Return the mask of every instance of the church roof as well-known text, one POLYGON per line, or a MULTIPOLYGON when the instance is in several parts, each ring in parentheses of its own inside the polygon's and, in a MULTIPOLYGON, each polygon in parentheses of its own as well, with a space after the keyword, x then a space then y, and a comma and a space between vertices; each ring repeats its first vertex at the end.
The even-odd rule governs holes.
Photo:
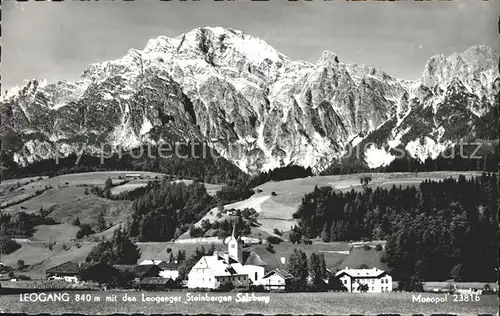
POLYGON ((248 254, 246 258, 244 260, 244 265, 264 266, 267 266, 267 264, 256 252, 252 251, 250 252, 244 253, 244 258, 246 253, 247 254, 248 254))

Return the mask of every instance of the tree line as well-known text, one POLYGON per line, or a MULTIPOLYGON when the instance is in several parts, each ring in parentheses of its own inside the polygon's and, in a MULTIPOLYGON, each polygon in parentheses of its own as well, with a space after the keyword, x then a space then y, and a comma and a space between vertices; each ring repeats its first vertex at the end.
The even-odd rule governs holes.
POLYGON ((301 166, 295 165, 291 165, 289 166, 281 167, 270 170, 266 172, 262 172, 257 175, 253 177, 249 180, 249 186, 254 187, 265 183, 271 181, 281 181, 290 179, 301 178, 305 178, 314 175, 312 171, 311 167, 305 168, 301 166))
POLYGON ((500 157, 498 154, 498 144, 491 148, 486 148, 475 154, 476 145, 471 145, 462 147, 463 157, 459 154, 461 149, 459 148, 449 149, 441 155, 434 159, 428 158, 423 162, 407 153, 402 157, 397 158, 387 165, 375 168, 371 168, 361 159, 350 159, 346 158, 332 163, 319 174, 323 176, 332 175, 373 172, 372 173, 378 172, 382 173, 391 172, 416 172, 449 171, 474 171, 497 172, 500 161, 500 157), (452 149, 455 154, 451 154, 452 149))
POLYGON ((495 214, 499 200, 497 181, 497 174, 485 174, 467 180, 462 174, 457 180, 451 178, 440 181, 426 180, 417 187, 393 187, 389 189, 375 188, 366 188, 362 191, 338 192, 330 187, 315 188, 313 192, 306 194, 297 212, 293 215, 299 222, 299 226, 303 234, 310 238, 320 238, 326 241, 387 240, 385 260, 392 270, 393 277, 402 281, 403 290, 406 282, 409 287, 419 283, 414 280, 444 281, 452 278, 458 281, 491 281, 496 279, 495 267, 497 263, 496 250, 499 239, 498 223, 495 214))
POLYGON ((57 224, 53 218, 47 217, 47 213, 41 207, 39 213, 34 213, 28 214, 24 212, 18 212, 12 215, 3 213, 0 213, 0 236, 17 237, 31 237, 34 232, 34 227, 38 225, 52 225, 57 224))
POLYGON ((221 157, 213 157, 211 151, 207 149, 205 144, 196 143, 191 146, 179 146, 179 155, 173 155, 169 158, 160 156, 156 146, 144 146, 121 153, 110 154, 103 158, 87 154, 79 156, 74 153, 58 159, 46 159, 33 162, 23 166, 18 165, 14 160, 12 154, 6 151, 0 151, 0 159, 5 169, 0 170, 1 174, 0 180, 25 177, 40 176, 47 176, 52 177, 65 174, 100 171, 117 171, 121 170, 136 171, 149 171, 175 175, 179 177, 209 183, 222 183, 227 181, 248 179, 249 176, 232 163, 221 157), (140 155, 141 151, 145 154, 140 155))
MULTIPOLYGON (((258 213, 252 208, 246 208, 243 210, 235 210, 237 209, 224 210, 227 214, 231 214, 230 219, 226 218, 212 222, 210 220, 206 219, 202 221, 200 227, 192 225, 189 231, 189 233, 192 238, 205 237, 214 237, 212 236, 225 237, 231 235, 234 227, 235 235, 246 236, 251 233, 251 227, 257 226, 257 221, 258 213)), ((218 212, 217 215, 218 219, 222 217, 222 213, 218 212)))

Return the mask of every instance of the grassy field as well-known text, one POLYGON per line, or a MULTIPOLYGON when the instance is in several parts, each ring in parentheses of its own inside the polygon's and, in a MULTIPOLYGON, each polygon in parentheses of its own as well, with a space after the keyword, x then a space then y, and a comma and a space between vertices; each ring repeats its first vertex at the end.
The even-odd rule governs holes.
POLYGON ((124 184, 113 187, 110 191, 112 195, 117 195, 126 192, 134 190, 138 188, 147 186, 148 182, 147 180, 133 180, 135 181, 131 181, 124 184))
POLYGON ((361 190, 362 188, 359 180, 361 176, 368 175, 372 176, 372 181, 369 186, 373 188, 380 187, 390 188, 392 185, 401 186, 417 185, 427 179, 432 180, 440 180, 451 177, 457 177, 462 174, 468 178, 475 175, 480 175, 480 172, 466 172, 444 171, 436 172, 421 172, 416 175, 415 173, 379 173, 355 174, 328 176, 319 176, 275 182, 271 181, 257 187, 263 191, 259 196, 268 195, 275 191, 277 195, 271 199, 280 204, 291 207, 296 209, 305 194, 311 192, 315 186, 330 186, 342 191, 348 191, 352 189, 361 190))
MULTIPOLYGON (((111 194, 115 195, 142 187, 146 186, 149 180, 150 179, 139 179, 137 180, 133 180, 121 185, 116 186, 111 189, 111 194)), ((216 184, 204 183, 206 190, 209 195, 214 196, 223 186, 223 184, 216 184)), ((188 186, 194 182, 191 180, 182 179, 178 180, 172 181, 172 183, 184 183, 188 186)))
POLYGON ((48 177, 44 176, 46 177, 34 177, 22 178, 5 180, 0 183, 0 191, 7 190, 8 190, 12 187, 14 187, 14 188, 18 186, 18 184, 21 186, 48 178, 48 177))
MULTIPOLYGON (((204 185, 209 195, 214 196, 218 190, 219 191, 224 185, 225 184, 216 184, 204 183, 204 185)), ((181 179, 179 180, 175 180, 171 182, 174 183, 184 183, 187 185, 189 185, 193 183, 193 180, 185 179, 181 179)))
POLYGON ((343 262, 339 265, 339 269, 343 269, 347 267, 350 268, 356 268, 361 265, 365 265, 371 268, 376 267, 383 270, 387 270, 389 268, 381 262, 382 254, 383 256, 384 251, 377 251, 373 248, 369 250, 365 250, 362 248, 354 248, 349 254, 343 262))
MULTIPOLYGON (((335 315, 361 314, 365 315, 388 314, 410 315, 415 314, 450 314, 463 315, 496 314, 498 310, 497 296, 493 295, 484 295, 479 297, 480 301, 468 302, 453 302, 453 296, 448 296, 448 301, 441 303, 425 303, 413 302, 413 296, 419 294, 409 293, 357 294, 345 293, 254 293, 254 297, 260 297, 263 301, 242 301, 240 297, 248 293, 208 293, 208 297, 226 297, 227 302, 211 301, 192 301, 188 297, 205 297, 205 293, 173 292, 85 292, 90 294, 91 302, 75 301, 76 292, 69 292, 70 303, 62 302, 20 302, 20 295, 4 295, 0 297, 0 312, 23 313, 31 314, 44 313, 57 314, 70 313, 93 314, 132 313, 151 314, 228 314, 232 315, 257 314, 312 314, 335 315), (156 297, 166 297, 166 302, 148 301, 142 299, 156 297), (116 294, 117 302, 106 301, 106 297, 110 297, 116 294), (134 297, 135 301, 122 301, 125 294, 130 299, 134 297), (263 300, 268 299, 267 303, 263 300)), ((444 298, 444 295, 423 293, 422 297, 444 298)), ((252 293, 247 294, 252 298, 252 293)))
POLYGON ((35 279, 39 279, 45 277, 45 271, 48 269, 68 261, 72 261, 83 262, 92 248, 97 243, 90 243, 82 242, 78 243, 67 241, 65 242, 59 242, 51 249, 40 242, 36 242, 29 244, 23 244, 21 248, 10 254, 3 257, 3 262, 9 266, 15 267, 17 260, 21 259, 25 261, 25 264, 29 266, 26 271, 19 272, 19 274, 23 274, 35 279), (67 250, 63 249, 64 245, 68 246, 67 250))
MULTIPOLYGON (((384 173, 354 174, 330 176, 318 176, 280 181, 271 181, 254 188, 263 191, 253 195, 249 199, 224 206, 227 209, 236 208, 234 209, 254 208, 259 214, 258 222, 262 225, 257 229, 268 234, 272 234, 275 228, 285 231, 297 223, 292 217, 293 213, 297 210, 305 194, 312 192, 315 186, 331 186, 340 191, 363 190, 359 180, 362 175, 370 175, 373 179, 369 186, 373 188, 379 187, 386 188, 390 188, 394 185, 399 186, 417 186, 425 180, 442 180, 446 178, 452 177, 456 178, 462 174, 468 178, 482 174, 479 172, 470 172, 440 171, 438 172, 402 173, 384 173), (271 195, 273 191, 277 194, 275 196, 271 195)), ((218 209, 214 208, 195 224, 199 226, 203 220, 207 219, 213 222, 217 217, 218 209)), ((189 238, 188 232, 180 238, 189 238)))
POLYGON ((124 181, 127 174, 131 174, 131 173, 140 175, 142 179, 148 180, 149 179, 153 179, 157 176, 160 177, 164 175, 160 173, 146 172, 115 171, 114 171, 98 171, 100 172, 77 173, 58 176, 30 183, 18 189, 19 190, 23 188, 26 190, 36 190, 47 185, 50 185, 54 187, 92 185, 103 186, 105 181, 110 177, 114 184, 118 184, 124 181))

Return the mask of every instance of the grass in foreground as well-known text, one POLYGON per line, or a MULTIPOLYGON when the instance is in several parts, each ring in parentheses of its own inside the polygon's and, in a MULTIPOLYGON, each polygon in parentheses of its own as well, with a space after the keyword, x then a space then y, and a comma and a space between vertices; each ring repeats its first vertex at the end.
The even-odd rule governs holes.
MULTIPOLYGON (((377 294, 325 293, 255 293, 255 296, 269 296, 269 303, 259 302, 237 302, 237 293, 208 293, 209 296, 231 296, 232 302, 213 302, 187 301, 187 292, 89 292, 92 302, 75 302, 74 297, 75 293, 69 292, 71 302, 19 302, 19 295, 5 295, 0 298, 0 312, 12 312, 33 314, 40 313, 60 314, 67 313, 100 314, 122 313, 165 314, 173 313, 190 314, 198 314, 203 313, 240 315, 252 313, 261 314, 316 314, 333 315, 358 314, 372 315, 383 313, 412 314, 418 313, 425 314, 447 313, 461 315, 496 314, 498 306, 496 295, 482 295, 479 301, 467 302, 453 302, 453 297, 449 295, 447 303, 423 303, 413 302, 412 297, 421 293, 389 293, 377 294), (142 295, 146 297, 164 296, 171 297, 179 296, 179 302, 151 302, 142 301, 142 295), (118 297, 116 302, 106 302, 106 297, 114 294, 118 297), (123 302, 122 296, 135 297, 135 301, 123 302), (96 296, 100 298, 99 302, 94 301, 96 296)), ((443 295, 422 293, 422 297, 444 297, 443 295)), ((205 297, 205 293, 198 293, 190 292, 193 296, 201 295, 205 297)))

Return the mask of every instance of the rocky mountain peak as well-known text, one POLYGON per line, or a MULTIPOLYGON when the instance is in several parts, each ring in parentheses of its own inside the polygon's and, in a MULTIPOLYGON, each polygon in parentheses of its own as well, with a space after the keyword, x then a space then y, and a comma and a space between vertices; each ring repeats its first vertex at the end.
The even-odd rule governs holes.
POLYGON ((334 62, 338 64, 339 62, 338 56, 334 53, 330 51, 325 50, 321 55, 318 61, 318 63, 323 63, 334 62))
MULTIPOLYGON (((480 116, 488 111, 498 90, 498 70, 496 53, 487 47, 474 47, 460 54, 432 57, 426 65, 421 79, 414 81, 400 80, 372 66, 340 63, 336 54, 324 50, 316 64, 291 60, 264 41, 240 31, 218 27, 201 27, 173 38, 162 36, 149 40, 143 49, 130 49, 122 58, 90 65, 83 73, 80 81, 49 84, 42 81, 28 81, 5 94, 0 103, 0 115, 8 116, 10 126, 32 143, 64 144, 65 154, 83 144, 99 147, 99 142, 107 141, 126 148, 160 140, 200 139, 206 141, 226 158, 249 173, 294 163, 320 171, 332 160, 344 154, 345 146, 354 139, 358 142, 371 133, 380 133, 379 142, 399 143, 401 138, 406 142, 435 135, 439 124, 434 121, 413 130, 420 118, 418 112, 432 104, 433 113, 437 113, 442 104, 455 108, 456 100, 464 100, 461 118, 480 116), (42 136, 34 139, 33 131, 42 136)), ((25 156, 16 151, 15 158, 20 164, 40 158, 33 154, 25 156)))
POLYGON ((485 83, 498 76, 498 54, 490 48, 485 46, 474 46, 461 53, 454 53, 449 56, 437 55, 430 58, 425 67, 422 77, 422 82, 429 87, 435 86, 438 82, 443 86, 448 85, 454 77, 458 77, 466 84, 474 80, 478 80, 485 83))

